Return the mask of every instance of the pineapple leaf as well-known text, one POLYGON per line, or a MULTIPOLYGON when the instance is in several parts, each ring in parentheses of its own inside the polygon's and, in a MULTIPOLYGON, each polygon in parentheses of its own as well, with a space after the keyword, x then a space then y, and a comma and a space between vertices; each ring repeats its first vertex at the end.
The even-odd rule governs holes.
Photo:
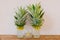
POLYGON ((40 10, 39 14, 40 16, 43 11, 43 8, 42 10, 40 10))
POLYGON ((40 17, 41 19, 43 17, 44 13, 45 12, 43 12, 40 17))
POLYGON ((32 5, 33 11, 35 11, 35 7, 36 6, 32 5))
POLYGON ((18 18, 15 16, 14 17, 17 21, 18 18))

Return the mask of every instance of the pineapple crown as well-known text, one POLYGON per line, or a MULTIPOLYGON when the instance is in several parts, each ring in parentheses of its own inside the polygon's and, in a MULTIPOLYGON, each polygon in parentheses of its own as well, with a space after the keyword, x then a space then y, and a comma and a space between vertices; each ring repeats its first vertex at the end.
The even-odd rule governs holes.
POLYGON ((27 13, 26 15, 26 10, 24 8, 20 7, 20 9, 19 7, 16 13, 15 11, 16 15, 14 16, 15 20, 15 25, 18 26, 24 26, 25 25, 26 17, 27 13))
POLYGON ((30 17, 32 22, 31 21, 33 27, 34 26, 41 26, 42 25, 43 17, 44 14, 43 9, 42 9, 40 4, 35 4, 37 5, 32 4, 32 5, 27 6, 29 13, 30 17))

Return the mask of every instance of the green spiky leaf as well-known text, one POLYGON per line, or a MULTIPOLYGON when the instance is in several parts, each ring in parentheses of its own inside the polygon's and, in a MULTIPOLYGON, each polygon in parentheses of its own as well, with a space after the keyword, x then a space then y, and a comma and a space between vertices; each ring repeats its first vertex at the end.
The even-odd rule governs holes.
POLYGON ((26 22, 25 21, 26 21, 26 17, 27 15, 26 15, 26 10, 23 8, 22 7, 18 8, 18 10, 15 13, 17 14, 13 17, 17 20, 15 20, 15 24, 16 26, 24 26, 26 22), (26 15, 26 16, 25 15, 26 15))
POLYGON ((17 21, 18 18, 15 16, 14 17, 17 21))
POLYGON ((28 8, 29 14, 31 18, 32 23, 31 21, 32 26, 41 26, 42 24, 43 19, 42 21, 44 13, 42 7, 41 9, 41 5, 40 4, 32 5, 34 4, 28 6, 28 8))
POLYGON ((45 12, 43 12, 40 17, 41 19, 43 17, 44 13, 45 12))

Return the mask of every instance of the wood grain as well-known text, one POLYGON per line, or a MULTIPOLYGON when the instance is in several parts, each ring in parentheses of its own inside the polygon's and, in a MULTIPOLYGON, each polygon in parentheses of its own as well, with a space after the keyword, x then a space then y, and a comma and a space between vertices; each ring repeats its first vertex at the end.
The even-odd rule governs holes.
POLYGON ((20 39, 16 37, 18 36, 14 35, 0 35, 0 40, 60 40, 60 35, 41 35, 40 38, 22 38, 20 39))

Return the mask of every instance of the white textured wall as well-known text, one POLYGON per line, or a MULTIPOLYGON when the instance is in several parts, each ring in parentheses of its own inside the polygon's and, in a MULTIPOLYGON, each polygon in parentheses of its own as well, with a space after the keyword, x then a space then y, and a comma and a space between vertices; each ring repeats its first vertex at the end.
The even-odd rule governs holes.
MULTIPOLYGON (((59 26, 60 22, 60 0, 4 0, 0 0, 0 34, 7 34, 8 36, 8 34, 12 35, 10 34, 15 35, 16 33, 16 26, 14 24, 14 17, 13 17, 15 13, 14 13, 16 9, 17 11, 17 7, 21 6, 21 5, 25 7, 27 7, 25 6, 32 3, 36 3, 37 2, 38 3, 40 1, 42 6, 42 7, 45 11, 44 19, 45 19, 44 25, 41 29, 40 33, 44 35, 44 34, 48 34, 46 35, 51 34, 60 34, 60 24, 59 26)), ((25 25, 28 26, 30 25, 25 25)))

